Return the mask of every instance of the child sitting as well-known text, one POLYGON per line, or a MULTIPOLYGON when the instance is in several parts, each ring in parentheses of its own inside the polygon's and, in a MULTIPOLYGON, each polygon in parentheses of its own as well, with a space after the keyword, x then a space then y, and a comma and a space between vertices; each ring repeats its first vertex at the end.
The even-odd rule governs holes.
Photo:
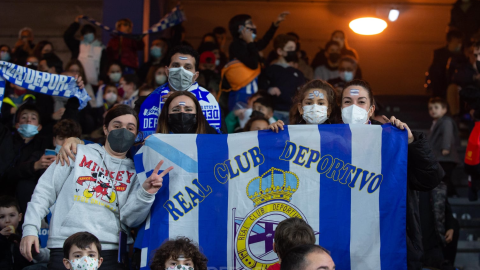
POLYGON ((237 104, 236 108, 229 113, 225 119, 226 124, 228 133, 234 133, 238 129, 244 128, 246 124, 249 120, 253 110, 253 103, 259 98, 264 96, 261 92, 257 92, 250 97, 247 102, 246 107, 241 108, 241 103, 237 104))
POLYGON ((270 266, 267 270, 279 270, 282 258, 285 258, 289 250, 295 247, 308 244, 315 244, 316 242, 315 234, 313 230, 303 219, 297 218, 288 218, 279 223, 275 230, 273 250, 277 255, 280 261, 270 266))
POLYGON ((451 179, 452 173, 459 161, 458 152, 457 154, 458 129, 453 119, 448 114, 448 104, 444 99, 438 97, 430 99, 428 106, 430 115, 434 120, 428 138, 428 140, 432 147, 432 149, 439 163, 445 172, 445 175, 443 179, 447 186, 448 196, 452 196, 456 194, 451 179))
POLYGON ((112 83, 111 83, 105 86, 105 88, 103 98, 105 111, 107 111, 111 108, 117 103, 118 99, 118 88, 112 83))
POLYGON ((183 270, 207 270, 207 263, 208 259, 201 253, 198 246, 189 239, 184 237, 180 237, 175 240, 169 240, 163 243, 155 253, 150 268, 152 270, 176 270, 174 269, 183 270))
MULTIPOLYGON (((32 264, 20 254, 19 245, 21 237, 21 232, 18 231, 22 216, 19 205, 13 197, 3 196, 0 199, 0 269, 22 269, 32 264)), ((33 262, 48 261, 48 250, 44 249, 40 249, 40 254, 35 255, 33 262)))
POLYGON ((101 245, 97 237, 92 234, 88 232, 79 232, 72 235, 66 239, 63 246, 63 250, 64 256, 63 263, 66 269, 73 270, 97 270, 101 265, 104 259, 100 256, 101 250, 101 245))
POLYGON ((269 127, 269 122, 265 117, 261 116, 252 116, 245 126, 243 130, 244 131, 250 131, 263 130, 267 130, 269 127))
POLYGON ((276 122, 276 120, 273 116, 273 105, 270 99, 265 97, 261 97, 254 101, 253 106, 253 110, 251 116, 251 117, 260 116, 265 117, 269 122, 269 124, 272 124, 276 122))

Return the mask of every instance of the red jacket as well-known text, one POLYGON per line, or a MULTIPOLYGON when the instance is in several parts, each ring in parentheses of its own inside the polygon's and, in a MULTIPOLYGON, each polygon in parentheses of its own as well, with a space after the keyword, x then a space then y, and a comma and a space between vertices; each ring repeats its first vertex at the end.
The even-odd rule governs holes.
POLYGON ((139 67, 137 52, 144 49, 144 43, 142 39, 139 40, 128 37, 122 36, 114 36, 109 40, 107 47, 107 54, 109 62, 118 61, 124 66, 130 67, 136 69, 139 67))

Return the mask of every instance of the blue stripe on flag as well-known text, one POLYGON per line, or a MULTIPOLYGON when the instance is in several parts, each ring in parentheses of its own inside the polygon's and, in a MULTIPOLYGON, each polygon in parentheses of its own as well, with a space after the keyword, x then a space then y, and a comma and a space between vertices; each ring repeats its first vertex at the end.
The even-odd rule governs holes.
POLYGON ((285 145, 285 142, 290 139, 288 131, 288 126, 284 126, 284 131, 281 131, 277 134, 272 135, 272 131, 258 131, 258 137, 259 147, 261 151, 265 158, 264 163, 259 166, 259 174, 260 176, 267 171, 273 167, 284 170, 285 171, 289 171, 289 161, 279 160, 284 149, 278 145, 285 145))
MULTIPOLYGON (((336 265, 337 269, 350 269, 351 265, 350 260, 350 238, 351 216, 351 190, 348 186, 340 184, 339 182, 326 177, 326 174, 321 174, 320 179, 320 227, 319 244, 329 250, 336 265)), ((331 155, 333 158, 333 165, 336 158, 346 163, 351 163, 351 142, 352 134, 349 125, 336 125, 335 133, 332 133, 332 125, 319 125, 321 149, 321 156, 331 155)), ((321 159, 318 164, 323 164, 321 159)))
POLYGON ((149 147, 155 151, 174 163, 183 169, 187 172, 192 173, 198 173, 198 163, 187 155, 180 151, 174 147, 166 143, 154 136, 150 136, 145 142, 145 145, 149 147))
MULTIPOLYGON (((142 247, 148 247, 147 267, 142 269, 149 269, 149 263, 151 262, 154 255, 155 251, 163 242, 169 238, 169 213, 163 206, 158 203, 153 203, 150 212, 151 218, 150 222, 151 228, 144 231, 142 247)), ((170 198, 169 191, 169 173, 163 177, 163 187, 157 193, 155 197, 155 202, 159 202, 162 201, 162 198, 170 198)), ((147 178, 153 173, 153 169, 152 171, 147 172, 147 178)), ((159 170, 159 174, 163 172, 163 170, 159 170)))
POLYGON ((382 134, 382 172, 384 181, 380 187, 379 196, 380 204, 380 231, 381 247, 380 252, 382 269, 407 269, 406 244, 406 209, 407 179, 406 170, 395 170, 389 165, 394 164, 396 168, 407 168, 407 150, 408 146, 407 137, 407 132, 393 127, 389 124, 384 124, 382 134), (392 200, 392 196, 398 197, 392 200), (401 143, 395 142, 400 139, 401 143), (399 201, 398 196, 402 198, 399 201), (401 152, 401 157, 398 156, 401 152))
POLYGON ((138 174, 144 172, 145 170, 143 163, 143 153, 140 153, 134 156, 134 163, 137 175, 138 174))
MULTIPOLYGON (((208 265, 227 269, 227 246, 226 246, 228 235, 228 183, 222 184, 215 180, 209 182, 208 186, 212 189, 212 193, 199 205, 199 218, 198 222, 199 232, 199 246, 203 247, 203 251, 208 259, 208 265)), ((207 188, 206 182, 210 179, 215 179, 214 171, 213 169, 217 163, 221 163, 229 159, 228 154, 228 150, 227 135, 202 135, 197 137, 197 145, 198 167, 199 168, 198 177, 200 184, 207 188)))

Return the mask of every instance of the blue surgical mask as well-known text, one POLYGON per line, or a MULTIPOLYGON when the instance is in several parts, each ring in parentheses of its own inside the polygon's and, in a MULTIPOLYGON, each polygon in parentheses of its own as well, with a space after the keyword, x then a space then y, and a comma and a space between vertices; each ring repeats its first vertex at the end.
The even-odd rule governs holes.
POLYGON ((152 46, 154 47, 151 47, 150 51, 150 55, 155 58, 160 58, 162 54, 161 48, 157 46, 152 46))
POLYGON ((1 52, 0 55, 0 60, 5 61, 9 61, 11 58, 9 52, 1 52))
POLYGON ((30 138, 38 134, 38 126, 33 125, 29 124, 21 124, 19 128, 17 130, 22 136, 26 138, 30 138))
POLYGON ((256 34, 254 33, 252 33, 252 39, 255 40, 256 36, 256 34))
POLYGON ((87 43, 92 43, 94 41, 95 37, 93 33, 88 33, 83 36, 84 37, 83 41, 87 43))
POLYGON ((62 147, 61 145, 56 144, 55 151, 57 155, 62 147))
POLYGON ((347 82, 349 82, 353 80, 354 76, 353 72, 349 71, 344 71, 343 74, 343 79, 347 82))

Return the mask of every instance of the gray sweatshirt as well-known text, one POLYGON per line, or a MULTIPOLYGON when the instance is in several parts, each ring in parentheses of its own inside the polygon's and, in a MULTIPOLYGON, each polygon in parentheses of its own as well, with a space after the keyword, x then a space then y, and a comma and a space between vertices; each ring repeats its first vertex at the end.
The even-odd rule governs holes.
POLYGON ((52 207, 52 216, 49 229, 48 248, 62 248, 65 240, 71 235, 77 232, 87 231, 93 234, 99 239, 104 250, 118 250, 120 223, 130 227, 135 227, 139 225, 146 219, 156 195, 151 194, 144 190, 137 177, 133 161, 127 158, 119 159, 109 156, 103 147, 96 144, 78 145, 75 163, 70 159, 70 166, 63 166, 53 163, 40 178, 31 199, 28 205, 23 226, 23 237, 31 235, 37 236, 41 226, 41 221, 49 212, 49 208, 52 207))

